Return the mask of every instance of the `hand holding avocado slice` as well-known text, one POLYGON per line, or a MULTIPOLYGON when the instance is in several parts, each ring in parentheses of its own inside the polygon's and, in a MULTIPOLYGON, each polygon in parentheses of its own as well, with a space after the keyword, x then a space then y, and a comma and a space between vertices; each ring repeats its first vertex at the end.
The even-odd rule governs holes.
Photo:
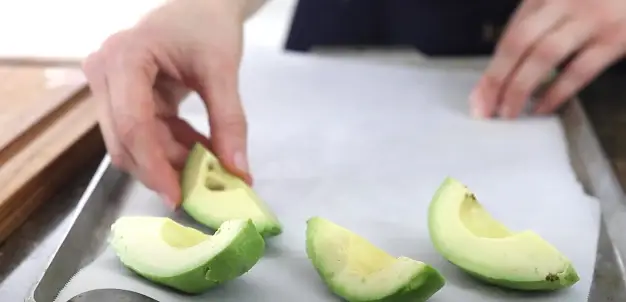
POLYGON ((217 229, 225 221, 233 219, 252 219, 259 232, 265 237, 276 236, 282 232, 282 227, 279 221, 272 211, 244 181, 231 174, 221 166, 220 162, 211 152, 204 148, 201 144, 197 143, 190 152, 182 174, 182 191, 183 195, 182 208, 193 218, 199 222, 213 229, 217 229))

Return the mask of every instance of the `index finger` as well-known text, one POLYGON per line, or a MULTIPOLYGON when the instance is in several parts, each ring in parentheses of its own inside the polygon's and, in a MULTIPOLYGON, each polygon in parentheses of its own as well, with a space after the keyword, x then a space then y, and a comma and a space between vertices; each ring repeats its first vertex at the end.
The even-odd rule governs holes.
POLYGON ((156 127, 157 120, 153 92, 152 88, 158 71, 157 65, 149 60, 121 59, 112 66, 108 78, 111 107, 117 133, 123 145, 134 162, 137 170, 132 172, 148 187, 158 192, 172 205, 178 204, 180 197, 177 173, 171 165, 168 160, 163 147, 157 138, 156 127))
POLYGON ((564 16, 564 12, 559 3, 548 3, 540 8, 531 7, 532 2, 522 4, 529 7, 521 7, 505 30, 495 50, 493 58, 484 73, 475 91, 472 95, 471 100, 473 106, 480 109, 478 114, 484 116, 492 116, 501 102, 502 94, 512 73, 518 68, 520 62, 531 47, 535 45, 536 41, 550 29, 559 24, 564 16))

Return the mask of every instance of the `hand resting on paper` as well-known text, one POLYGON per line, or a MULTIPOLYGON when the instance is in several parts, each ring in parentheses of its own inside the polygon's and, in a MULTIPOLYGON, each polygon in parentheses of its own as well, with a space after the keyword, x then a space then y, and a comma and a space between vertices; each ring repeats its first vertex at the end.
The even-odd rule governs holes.
MULTIPOLYGON (((131 173, 148 187, 161 194, 173 207, 180 204, 179 170, 194 142, 201 141, 214 152, 228 170, 251 184, 252 180, 247 163, 247 147, 246 120, 238 92, 238 71, 241 57, 243 23, 250 14, 258 9, 263 0, 172 0, 150 13, 133 27, 110 36, 99 49, 85 60, 84 69, 99 106, 99 121, 109 153, 115 165, 131 173), (178 117, 178 104, 189 91, 197 91, 206 104, 211 132, 210 141, 178 117)), ((496 50, 494 58, 470 96, 470 102, 476 115, 484 117, 501 116, 511 119, 519 116, 525 102, 556 66, 571 58, 564 71, 547 90, 534 110, 538 113, 551 112, 626 52, 626 1, 619 0, 524 0, 513 17, 496 50)))
POLYGON ((533 111, 539 114, 545 114, 553 111, 580 90, 602 71, 625 55, 626 51, 626 1, 620 0, 525 0, 520 5, 510 21, 496 49, 494 57, 470 98, 476 115, 482 117, 497 115, 507 118, 514 118, 518 116, 529 98, 559 65, 564 65, 563 71, 541 95, 533 111))
POLYGON ((239 0, 187 0, 183 1, 171 1, 151 12, 133 27, 110 36, 97 51, 91 54, 84 62, 83 68, 98 104, 99 122, 108 151, 114 165, 131 173, 148 187, 161 194, 170 205, 177 206, 180 202, 180 188, 178 182, 178 172, 194 142, 201 141, 211 148, 230 171, 249 182, 251 178, 248 172, 246 148, 246 121, 238 93, 238 69, 242 46, 242 20, 259 5, 255 1, 239 0), (188 123, 178 117, 178 105, 190 90, 197 91, 204 101, 210 117, 211 135, 210 141, 191 127, 188 123))

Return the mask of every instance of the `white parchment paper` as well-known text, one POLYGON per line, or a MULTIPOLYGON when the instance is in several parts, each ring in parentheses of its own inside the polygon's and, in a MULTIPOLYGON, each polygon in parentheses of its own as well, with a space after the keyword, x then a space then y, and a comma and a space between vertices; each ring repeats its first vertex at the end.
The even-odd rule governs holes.
MULTIPOLYGON (((405 255, 431 264, 444 274, 449 283, 431 301, 495 302, 512 301, 586 301, 592 279, 599 228, 599 208, 596 200, 585 195, 570 168, 562 129, 556 117, 525 119, 512 122, 472 120, 468 115, 467 95, 480 74, 472 72, 449 73, 445 70, 390 66, 288 55, 261 51, 247 53, 241 73, 242 97, 246 105, 250 126, 250 156, 258 193, 271 205, 284 225, 284 234, 268 241, 267 255, 246 275, 224 286, 195 297, 178 294, 143 280, 123 268, 110 249, 77 274, 60 294, 57 301, 66 301, 74 295, 96 288, 123 288, 143 293, 162 302, 187 301, 302 301, 340 301, 326 290, 307 259, 305 252, 305 220, 311 216, 321 215, 355 231, 396 256, 405 255), (533 295, 510 292, 482 284, 465 275, 438 255, 429 241, 426 211, 432 195, 445 176, 453 176, 470 186, 491 214, 515 230, 532 229, 551 242, 572 260, 582 279, 573 288, 552 294, 533 295)), ((155 195, 139 184, 134 184, 123 215, 168 215, 185 224, 192 223, 183 213, 169 213, 155 195)), ((199 129, 207 131, 206 118, 196 97, 183 105, 183 114, 199 129)))

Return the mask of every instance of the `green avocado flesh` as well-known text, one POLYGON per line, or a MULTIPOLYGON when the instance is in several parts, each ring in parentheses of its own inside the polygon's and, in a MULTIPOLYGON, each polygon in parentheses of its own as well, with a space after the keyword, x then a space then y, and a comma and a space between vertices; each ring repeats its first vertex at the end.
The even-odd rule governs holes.
POLYGON ((513 232, 492 217, 477 200, 474 194, 463 184, 452 178, 446 178, 436 192, 429 207, 428 224, 431 239, 436 250, 450 262, 476 278, 495 285, 516 290, 539 291, 555 290, 569 287, 579 281, 579 277, 571 262, 554 247, 535 233, 531 231, 513 232))
POLYGON ((198 142, 191 150, 182 174, 182 193, 183 197, 182 208, 195 220, 211 228, 216 229, 227 220, 238 219, 252 219, 257 229, 262 236, 267 237, 279 235, 282 231, 282 227, 279 221, 272 211, 243 180, 231 174, 222 167, 218 159, 198 142))
POLYGON ((214 235, 207 235, 195 229, 181 225, 166 217, 128 216, 119 218, 111 227, 110 244, 116 252, 121 262, 132 271, 153 282, 191 294, 199 294, 215 286, 237 278, 251 269, 263 255, 265 250, 265 243, 251 220, 230 220, 223 223, 214 235))
POLYGON ((358 235, 328 220, 318 217, 314 217, 307 220, 306 241, 306 251, 308 256, 320 277, 333 293, 351 302, 413 302, 426 301, 445 285, 445 280, 439 272, 427 264, 405 257, 395 258, 358 235))

